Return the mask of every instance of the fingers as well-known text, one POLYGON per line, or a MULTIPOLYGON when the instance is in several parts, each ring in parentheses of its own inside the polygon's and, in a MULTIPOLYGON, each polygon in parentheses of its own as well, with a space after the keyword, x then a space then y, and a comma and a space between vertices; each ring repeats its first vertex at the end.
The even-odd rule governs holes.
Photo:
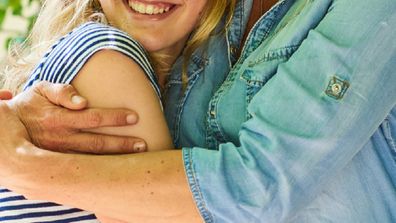
POLYGON ((80 96, 73 86, 64 84, 55 84, 43 81, 44 82, 40 82, 33 87, 34 91, 45 97, 52 103, 56 105, 60 105, 66 108, 74 110, 78 110, 82 109, 86 107, 88 103, 86 99, 80 96))
POLYGON ((137 138, 117 136, 113 136, 103 135, 92 133, 79 133, 67 137, 62 140, 64 140, 61 145, 63 152, 68 152, 94 154, 106 155, 136 153, 143 152, 147 151, 146 143, 142 140, 137 138))
POLYGON ((0 90, 0 100, 8 100, 12 99, 13 96, 11 92, 7 90, 0 90))
POLYGON ((138 120, 138 117, 136 113, 132 111, 124 109, 87 109, 79 111, 71 111, 64 109, 54 110, 52 114, 45 117, 45 119, 42 119, 42 124, 45 129, 54 129, 61 128, 73 130, 78 130, 95 128, 102 127, 111 127, 131 125, 136 124, 138 120))
POLYGON ((20 94, 14 99, 9 101, 11 105, 10 106, 15 112, 26 128, 30 136, 31 141, 36 145, 49 150, 62 152, 77 151, 99 154, 120 154, 118 153, 145 151, 145 144, 140 140, 131 138, 112 136, 107 136, 83 133, 83 130, 101 127, 112 126, 123 126, 137 123, 138 117, 135 112, 124 109, 84 109, 87 103, 85 99, 81 101, 74 99, 77 94, 74 88, 68 85, 54 84, 43 82, 36 85, 31 89, 20 94))

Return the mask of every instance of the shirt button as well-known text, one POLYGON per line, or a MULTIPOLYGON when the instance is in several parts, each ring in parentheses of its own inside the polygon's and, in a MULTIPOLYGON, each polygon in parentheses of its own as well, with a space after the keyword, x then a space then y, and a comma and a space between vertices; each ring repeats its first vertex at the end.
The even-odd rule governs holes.
POLYGON ((340 94, 341 90, 342 90, 342 86, 340 84, 336 83, 331 86, 331 89, 334 95, 335 93, 336 95, 340 94))
POLYGON ((348 81, 342 79, 336 76, 333 76, 329 82, 327 88, 325 92, 328 96, 334 98, 334 99, 339 100, 343 98, 346 92, 350 85, 348 81))
POLYGON ((216 113, 215 111, 210 111, 210 115, 213 117, 215 117, 216 113))
POLYGON ((231 46, 230 48, 231 54, 235 56, 237 54, 238 50, 238 48, 234 46, 231 46))

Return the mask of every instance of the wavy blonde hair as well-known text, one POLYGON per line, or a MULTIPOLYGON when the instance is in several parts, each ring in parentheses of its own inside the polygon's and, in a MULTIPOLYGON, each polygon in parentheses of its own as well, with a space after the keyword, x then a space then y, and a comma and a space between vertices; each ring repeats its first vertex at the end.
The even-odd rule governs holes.
MULTIPOLYGON (((100 4, 97 0, 44 0, 42 4, 41 10, 29 36, 23 44, 13 45, 10 49, 5 67, 1 75, 4 82, 3 87, 11 90, 15 93, 19 93, 36 65, 52 45, 60 38, 70 32, 75 28, 84 23, 90 21, 94 21, 107 24, 107 20, 102 11, 100 4)), ((182 76, 183 82, 187 82, 187 66, 190 58, 194 51, 204 43, 213 34, 216 27, 224 16, 228 22, 230 20, 237 0, 208 0, 207 4, 197 27, 186 44, 183 54, 184 59, 182 76)), ((162 63, 159 61, 154 61, 154 65, 162 63)))

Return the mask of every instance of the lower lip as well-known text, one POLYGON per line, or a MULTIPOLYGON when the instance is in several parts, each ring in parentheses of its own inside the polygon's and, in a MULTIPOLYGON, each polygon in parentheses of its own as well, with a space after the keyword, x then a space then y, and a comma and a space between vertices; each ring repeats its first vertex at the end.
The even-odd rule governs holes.
POLYGON ((177 9, 177 5, 173 6, 169 11, 161 14, 149 15, 151 14, 142 14, 136 11, 129 6, 128 1, 129 0, 126 0, 125 3, 127 8, 128 8, 132 15, 134 19, 143 20, 152 20, 156 21, 165 19, 175 12, 174 11, 177 9))

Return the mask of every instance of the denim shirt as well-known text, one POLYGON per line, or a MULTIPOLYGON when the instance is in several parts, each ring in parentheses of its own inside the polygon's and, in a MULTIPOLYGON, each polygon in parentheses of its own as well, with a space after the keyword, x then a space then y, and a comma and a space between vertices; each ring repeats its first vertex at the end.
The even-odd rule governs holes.
POLYGON ((165 113, 177 146, 182 147, 186 174, 196 204, 205 222, 367 222, 396 223, 396 71, 396 0, 281 0, 255 24, 238 60, 237 54, 253 0, 239 0, 231 26, 227 33, 212 37, 205 49, 193 56, 189 69, 189 83, 184 92, 181 87, 180 60, 176 65, 169 79, 165 99, 165 113))

